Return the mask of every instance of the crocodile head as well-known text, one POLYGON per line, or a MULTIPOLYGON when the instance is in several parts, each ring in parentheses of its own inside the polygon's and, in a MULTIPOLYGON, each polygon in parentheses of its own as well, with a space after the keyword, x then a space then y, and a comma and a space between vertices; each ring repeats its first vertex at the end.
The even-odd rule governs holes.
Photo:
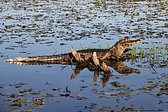
POLYGON ((111 54, 113 58, 118 60, 125 49, 126 49, 134 45, 139 43, 141 40, 139 39, 134 40, 130 40, 129 37, 125 37, 125 38, 120 40, 113 45, 110 49, 111 50, 111 54))

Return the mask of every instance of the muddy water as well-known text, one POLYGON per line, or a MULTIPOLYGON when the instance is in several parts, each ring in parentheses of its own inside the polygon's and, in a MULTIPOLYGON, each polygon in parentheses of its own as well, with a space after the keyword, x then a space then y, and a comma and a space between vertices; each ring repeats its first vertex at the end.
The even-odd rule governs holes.
POLYGON ((167 2, 166 0, 156 1, 140 1, 132 2, 128 1, 102 0, 48 0, 1 0, 0 3, 0 84, 0 111, 5 112, 9 111, 16 112, 20 111, 35 112, 48 111, 46 112, 61 111, 103 111, 111 111, 115 110, 120 111, 129 111, 133 110, 138 111, 151 111, 168 110, 168 41, 168 15, 167 2), (23 56, 48 55, 63 53, 68 52, 71 47, 74 47, 76 50, 88 48, 107 48, 113 45, 118 40, 126 36, 128 36, 133 39, 141 38, 141 43, 132 47, 132 59, 123 62, 127 67, 138 69, 140 73, 129 73, 126 71, 120 72, 114 69, 122 64, 115 64, 111 67, 112 75, 104 78, 101 72, 98 76, 94 76, 94 71, 90 71, 86 68, 81 71, 76 77, 72 78, 71 75, 75 70, 75 66, 67 65, 18 65, 7 63, 4 60, 11 58, 23 56))

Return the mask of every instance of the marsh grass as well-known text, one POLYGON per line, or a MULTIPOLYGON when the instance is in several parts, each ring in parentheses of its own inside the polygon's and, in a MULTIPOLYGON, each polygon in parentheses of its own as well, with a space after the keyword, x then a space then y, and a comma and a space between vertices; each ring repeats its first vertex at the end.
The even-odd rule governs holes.
POLYGON ((134 64, 135 64, 135 61, 140 60, 138 61, 142 63, 143 66, 145 64, 143 63, 148 63, 147 65, 155 72, 153 73, 157 73, 155 69, 158 67, 164 67, 162 66, 167 67, 168 65, 167 61, 168 57, 168 50, 166 46, 161 42, 158 44, 159 43, 154 44, 156 43, 150 43, 148 47, 146 48, 139 48, 133 47, 126 56, 128 57, 128 55, 130 60, 131 58, 131 63, 134 64))
POLYGON ((98 48, 102 49, 102 45, 101 41, 99 41, 98 46, 98 48))
POLYGON ((109 42, 107 42, 106 45, 107 48, 110 48, 111 46, 109 42))
POLYGON ((145 53, 144 49, 139 49, 139 55, 140 59, 144 59, 142 58, 145 57, 145 53))
POLYGON ((167 56, 168 52, 166 50, 166 45, 165 47, 161 41, 159 44, 157 44, 151 43, 149 47, 149 50, 147 54, 149 54, 149 57, 154 59, 155 60, 165 60, 167 56))
POLYGON ((131 59, 134 60, 136 59, 137 49, 135 46, 131 51, 131 59))

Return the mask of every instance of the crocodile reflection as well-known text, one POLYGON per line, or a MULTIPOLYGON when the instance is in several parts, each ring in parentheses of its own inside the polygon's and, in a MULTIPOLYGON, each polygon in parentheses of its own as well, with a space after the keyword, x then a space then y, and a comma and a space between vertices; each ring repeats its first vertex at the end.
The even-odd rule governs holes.
MULTIPOLYGON (((73 73, 72 74, 70 79, 75 79, 77 76, 83 69, 88 68, 89 71, 93 71, 94 72, 93 75, 93 84, 96 84, 97 80, 97 77, 100 76, 98 75, 102 73, 102 79, 101 77, 102 85, 105 86, 109 80, 110 77, 113 76, 111 72, 110 73, 106 73, 101 70, 97 69, 96 66, 80 65, 76 65, 76 67, 73 73)), ((117 72, 124 75, 128 75, 132 73, 138 73, 139 75, 140 71, 141 70, 129 67, 124 64, 124 61, 116 61, 110 60, 112 61, 105 62, 108 66, 112 68, 117 72)))
MULTIPOLYGON (((102 76, 101 81, 103 86, 105 86, 108 82, 110 77, 113 76, 112 73, 113 72, 107 73, 104 72, 96 66, 95 65, 87 64, 78 64, 74 65, 75 67, 74 72, 71 74, 70 79, 74 79, 79 75, 82 70, 86 68, 90 71, 93 72, 93 84, 96 84, 97 82, 97 77, 101 74, 102 76)), ((140 70, 138 69, 133 68, 129 67, 128 66, 124 64, 124 60, 117 60, 119 61, 113 60, 108 61, 110 60, 104 62, 108 65, 106 66, 108 66, 112 68, 117 72, 124 75, 128 75, 132 73, 140 73, 140 70)), ((51 62, 16 62, 12 64, 25 65, 41 65, 54 64, 58 64, 58 63, 50 61, 51 62)), ((63 64, 62 62, 62 65, 70 65, 66 63, 63 64)))

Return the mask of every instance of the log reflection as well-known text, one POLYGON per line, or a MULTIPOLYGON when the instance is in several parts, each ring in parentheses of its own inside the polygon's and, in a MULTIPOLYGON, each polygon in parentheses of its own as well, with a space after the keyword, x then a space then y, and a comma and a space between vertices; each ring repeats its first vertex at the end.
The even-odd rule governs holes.
MULTIPOLYGON (((70 79, 74 79, 79 75, 82 70, 86 68, 90 71, 93 72, 93 84, 96 85, 97 83, 97 77, 101 74, 102 76, 101 81, 103 86, 105 86, 109 80, 109 79, 112 75, 112 73, 111 72, 107 72, 107 73, 103 71, 102 72, 102 68, 101 70, 100 67, 93 65, 95 64, 89 63, 91 64, 87 63, 82 63, 84 64, 75 64, 75 69, 73 73, 71 75, 70 79)), ((108 65, 106 66, 108 66, 112 68, 117 72, 124 75, 128 75, 132 73, 140 73, 140 70, 126 66, 124 63, 124 61, 118 60, 119 61, 113 60, 108 60, 104 62, 108 65)), ((58 63, 50 61, 51 62, 16 62, 11 64, 26 65, 39 65, 54 64, 58 64, 58 63)), ((68 65, 70 64, 67 63, 63 63, 68 65)))
MULTIPOLYGON (((71 79, 75 79, 80 73, 84 68, 86 68, 90 71, 93 72, 93 84, 96 85, 97 83, 97 78, 101 73, 102 75, 101 81, 103 86, 105 86, 109 80, 110 77, 113 76, 111 72, 107 73, 106 73, 100 69, 96 66, 93 65, 93 66, 86 64, 84 65, 76 65, 76 67, 70 78, 71 79)), ((112 68, 117 72, 124 75, 128 75, 132 73, 140 73, 140 70, 138 69, 132 68, 125 65, 123 61, 114 61, 110 60, 112 61, 105 62, 108 66, 112 68)))

